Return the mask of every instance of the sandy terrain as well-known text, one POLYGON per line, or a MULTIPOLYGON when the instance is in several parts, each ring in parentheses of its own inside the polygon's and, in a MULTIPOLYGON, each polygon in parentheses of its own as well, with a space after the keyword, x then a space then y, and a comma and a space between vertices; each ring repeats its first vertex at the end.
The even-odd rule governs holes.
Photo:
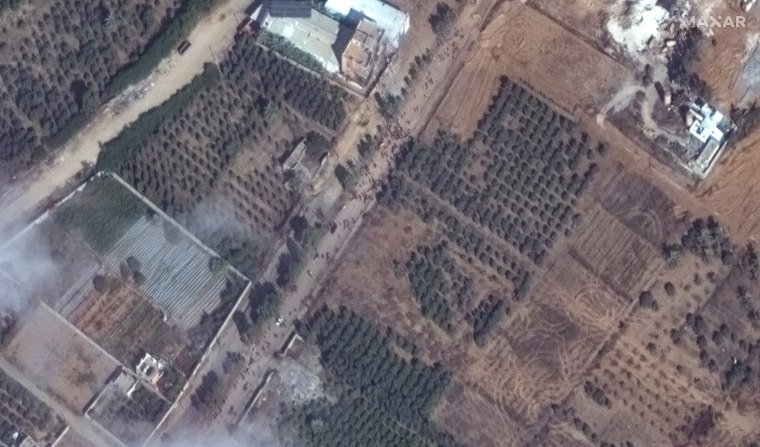
POLYGON ((760 14, 756 8, 746 15, 739 7, 737 1, 720 4, 712 14, 721 17, 734 17, 741 16, 746 18, 746 28, 718 27, 711 28, 712 36, 708 37, 703 49, 697 69, 700 76, 709 86, 710 95, 717 105, 729 112, 732 105, 740 103, 747 92, 740 88, 739 78, 746 58, 756 45, 760 34, 760 14))
POLYGON ((161 63, 153 74, 139 85, 132 88, 106 105, 88 127, 66 146, 52 164, 38 167, 38 171, 19 181, 3 192, 0 201, 3 212, 0 216, 0 230, 20 219, 29 218, 28 214, 44 204, 47 198, 66 185, 82 170, 84 163, 94 163, 100 151, 100 144, 113 138, 127 125, 132 122, 142 113, 162 103, 201 71, 204 63, 216 61, 219 54, 226 50, 232 43, 236 26, 243 16, 242 12, 251 2, 244 0, 228 0, 200 22, 188 39, 192 45, 182 56, 173 53, 161 63), (144 91, 139 98, 125 105, 123 97, 129 96, 135 89, 144 91), (118 112, 114 112, 114 106, 119 108, 118 112))
POLYGON ((512 78, 528 80, 527 84, 536 88, 569 114, 573 114, 577 108, 583 109, 590 107, 599 110, 610 100, 621 87, 631 81, 632 76, 627 69, 606 55, 598 52, 583 40, 572 34, 544 15, 521 3, 511 2, 502 6, 483 33, 478 45, 470 55, 445 102, 438 117, 440 126, 450 128, 459 133, 467 134, 474 128, 493 91, 496 79, 507 72, 512 78))
POLYGON ((742 241, 748 239, 760 240, 760 186, 757 182, 758 174, 760 167, 760 129, 737 146, 731 149, 723 157, 720 163, 713 172, 712 176, 702 185, 696 193, 698 198, 722 220, 730 229, 733 237, 742 241))
POLYGON ((82 411, 86 405, 100 389, 118 365, 103 354, 91 341, 84 338, 67 326, 46 307, 40 305, 5 350, 4 355, 40 387, 67 404, 72 411, 77 412, 82 411))

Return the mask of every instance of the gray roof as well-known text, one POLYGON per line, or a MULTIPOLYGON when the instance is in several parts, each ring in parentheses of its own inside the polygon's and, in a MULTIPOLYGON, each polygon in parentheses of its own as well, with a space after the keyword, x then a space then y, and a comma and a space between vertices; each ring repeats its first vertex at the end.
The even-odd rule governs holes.
POLYGON ((299 0, 271 0, 268 5, 268 11, 271 16, 283 18, 309 18, 312 14, 311 2, 299 0))
POLYGON ((275 17, 270 14, 263 20, 262 27, 270 32, 281 36, 303 51, 310 54, 322 64, 326 71, 334 73, 339 71, 340 65, 334 47, 340 28, 340 23, 314 10, 310 18, 285 18, 275 17))

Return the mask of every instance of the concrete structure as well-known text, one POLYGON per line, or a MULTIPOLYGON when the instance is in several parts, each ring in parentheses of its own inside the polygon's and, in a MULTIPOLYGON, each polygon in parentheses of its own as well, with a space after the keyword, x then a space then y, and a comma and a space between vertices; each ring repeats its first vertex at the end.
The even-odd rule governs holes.
POLYGON ((394 48, 398 48, 402 37, 409 30, 410 20, 408 14, 390 5, 379 0, 327 0, 325 6, 329 11, 346 16, 358 15, 367 19, 375 23, 377 27, 383 30, 385 37, 394 48))
POLYGON ((725 117, 722 113, 706 103, 694 103, 687 113, 687 123, 690 133, 696 140, 700 148, 698 155, 690 164, 693 170, 703 178, 707 176, 717 160, 721 150, 724 146, 727 132, 732 128, 732 124, 725 117))
POLYGON ((324 161, 324 158, 317 159, 312 155, 308 154, 308 146, 305 139, 302 139, 281 163, 284 175, 286 179, 285 183, 289 188, 293 188, 297 185, 310 182, 324 161))
POLYGON ((135 389, 138 382, 136 378, 124 370, 120 368, 120 373, 116 377, 113 382, 116 387, 128 397, 130 397, 135 389))
POLYGON ((346 46, 341 55, 341 72, 346 79, 363 87, 369 84, 374 77, 378 62, 384 52, 385 45, 381 43, 383 32, 375 23, 365 19, 361 19, 357 26, 351 39, 346 46))
POLYGON ((262 29, 271 33, 282 37, 299 49, 313 56, 324 68, 327 72, 337 73, 340 69, 336 48, 336 42, 342 27, 338 22, 323 14, 312 10, 309 17, 279 17, 271 14, 267 2, 255 10, 251 17, 258 22, 262 29))
POLYGON ((147 353, 146 352, 135 368, 136 372, 140 378, 151 385, 156 386, 161 377, 166 366, 165 362, 154 357, 147 353))
POLYGON ((690 133, 703 143, 707 143, 709 139, 714 139, 721 143, 726 133, 720 128, 724 115, 707 104, 703 104, 697 111, 693 107, 689 112, 695 117, 690 127, 690 133))

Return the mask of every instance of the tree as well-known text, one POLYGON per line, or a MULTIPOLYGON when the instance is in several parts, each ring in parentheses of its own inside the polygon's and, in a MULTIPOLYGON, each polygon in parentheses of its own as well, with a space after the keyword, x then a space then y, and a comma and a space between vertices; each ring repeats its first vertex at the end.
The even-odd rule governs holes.
POLYGON ((440 35, 445 31, 446 31, 454 19, 454 14, 450 7, 445 2, 438 2, 434 11, 430 16, 428 20, 435 34, 440 35))
POLYGON ((656 303, 653 298, 652 294, 648 291, 643 291, 639 296, 639 305, 645 308, 656 309, 656 303))
POLYGON ((98 274, 93 277, 93 285, 95 289, 98 293, 105 293, 108 289, 108 280, 105 276, 98 274))
POLYGON ((314 242, 316 234, 315 228, 310 224, 306 218, 300 215, 297 215, 290 219, 290 225, 294 232, 294 236, 297 242, 304 248, 310 247, 314 242))
POLYGON ((212 370, 205 375, 204 375, 199 385, 192 396, 191 401, 197 409, 202 409, 210 406, 213 404, 214 406, 218 405, 223 397, 223 385, 221 380, 215 371, 212 370))
POLYGON ((335 168, 335 174, 337 178, 344 190, 350 190, 354 187, 356 180, 356 174, 353 166, 350 161, 347 167, 342 164, 338 164, 335 168))

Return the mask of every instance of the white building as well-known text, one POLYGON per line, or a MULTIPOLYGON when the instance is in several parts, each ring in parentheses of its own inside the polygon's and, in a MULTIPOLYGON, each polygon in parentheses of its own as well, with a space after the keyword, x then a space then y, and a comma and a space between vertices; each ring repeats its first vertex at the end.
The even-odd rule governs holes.
POLYGON ((335 46, 341 26, 338 22, 325 15, 313 10, 308 17, 304 17, 299 10, 297 15, 273 14, 267 2, 250 16, 259 23, 261 28, 273 34, 281 36, 297 48, 313 56, 324 68, 328 73, 337 73, 341 69, 335 46))
POLYGON ((156 386, 161 377, 166 366, 165 362, 154 357, 148 353, 145 353, 143 357, 137 365, 136 368, 136 372, 140 378, 151 385, 156 386))
POLYGON ((695 104, 689 109, 687 117, 687 123, 690 123, 689 128, 690 133, 699 143, 701 147, 698 155, 692 162, 692 167, 696 168, 698 174, 703 177, 707 176, 717 160, 721 150, 724 146, 727 132, 732 126, 722 113, 708 104, 705 103, 701 105, 695 104))
POLYGON ((384 31, 384 35, 388 40, 390 44, 397 48, 403 35, 408 31, 410 23, 408 14, 388 4, 378 0, 327 0, 325 6, 328 10, 344 16, 351 16, 352 11, 376 23, 377 26, 384 31))
POLYGON ((690 112, 695 118, 690 127, 690 133, 703 143, 707 143, 708 139, 712 138, 720 142, 722 141, 725 135, 724 131, 719 127, 724 119, 724 115, 719 111, 714 109, 708 104, 704 104, 698 111, 691 109, 690 112))

